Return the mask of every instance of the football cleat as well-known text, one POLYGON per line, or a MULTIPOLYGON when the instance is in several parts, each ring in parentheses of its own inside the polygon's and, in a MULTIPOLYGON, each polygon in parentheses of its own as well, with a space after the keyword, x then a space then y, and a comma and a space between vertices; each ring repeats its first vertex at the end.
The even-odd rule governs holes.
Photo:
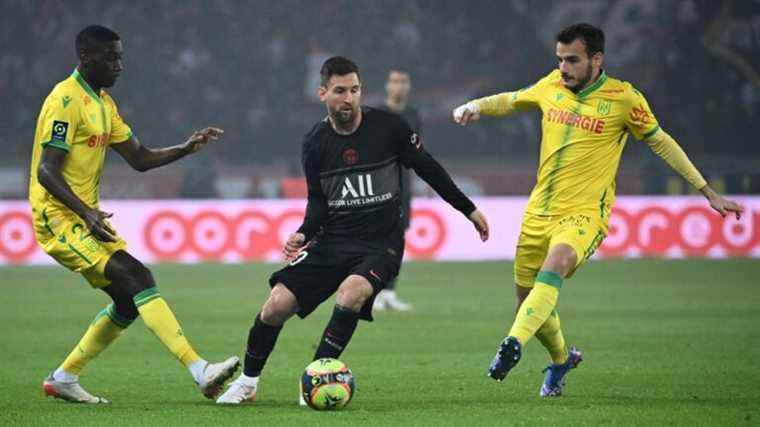
POLYGON ((387 310, 404 312, 412 310, 412 305, 400 299, 394 290, 382 290, 376 297, 373 309, 382 311, 383 310, 387 310))
POLYGON ((52 373, 43 381, 43 391, 46 396, 49 396, 69 402, 76 403, 98 404, 99 403, 110 403, 109 401, 101 397, 92 395, 86 391, 79 385, 78 381, 70 382, 64 382, 55 380, 52 373))
POLYGON ((203 372, 202 381, 197 385, 201 392, 207 399, 214 399, 219 394, 223 387, 225 382, 232 377, 240 365, 240 361, 237 356, 233 356, 220 363, 208 363, 203 372))
POLYGON ((576 368, 582 360, 582 353, 576 347, 571 347, 568 352, 568 357, 566 362, 561 364, 551 364, 542 371, 546 373, 540 392, 540 397, 550 397, 561 396, 565 382, 565 377, 570 370, 576 368))
POLYGON ((236 380, 229 384, 227 391, 222 394, 216 401, 217 404, 228 404, 233 405, 254 402, 256 397, 258 382, 258 376, 252 380, 244 379, 242 375, 236 380))
POLYGON ((504 339, 497 350, 497 352, 489 368, 488 376, 498 381, 502 381, 506 377, 508 372, 518 363, 521 357, 521 345, 516 338, 509 336, 504 339))

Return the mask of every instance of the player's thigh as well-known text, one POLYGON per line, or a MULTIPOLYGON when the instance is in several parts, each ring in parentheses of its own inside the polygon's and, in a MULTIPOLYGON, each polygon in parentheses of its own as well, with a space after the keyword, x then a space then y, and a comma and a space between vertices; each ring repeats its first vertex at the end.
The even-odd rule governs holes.
POLYGON ((576 257, 574 265, 570 266, 566 277, 571 277, 576 270, 591 257, 602 242, 606 235, 606 223, 599 217, 592 214, 579 213, 565 216, 558 220, 553 230, 549 245, 549 251, 558 245, 566 245, 570 247, 574 250, 576 257))
POLYGON ((302 318, 307 316, 312 312, 323 302, 335 293, 345 276, 342 266, 342 261, 330 247, 317 243, 300 252, 296 258, 283 268, 272 274, 269 280, 269 284, 273 288, 280 284, 289 290, 295 297, 298 307, 298 315, 302 318))
POLYGON ((110 281, 105 276, 105 267, 112 254, 127 247, 126 243, 118 234, 116 242, 102 242, 96 239, 89 231, 83 222, 77 217, 60 216, 47 218, 47 223, 42 231, 37 231, 37 238, 45 252, 55 259, 60 264, 72 271, 81 273, 93 287, 99 288, 109 285, 110 281))
POLYGON ((536 276, 540 269, 547 254, 550 228, 551 223, 544 218, 530 215, 525 215, 521 228, 516 249, 514 268, 514 280, 517 286, 529 289, 533 287, 536 276))

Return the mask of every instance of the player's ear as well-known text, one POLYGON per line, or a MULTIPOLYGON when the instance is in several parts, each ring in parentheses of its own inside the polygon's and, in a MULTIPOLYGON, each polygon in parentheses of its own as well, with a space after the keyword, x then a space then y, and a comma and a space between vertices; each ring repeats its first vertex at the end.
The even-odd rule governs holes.
POLYGON ((326 101, 327 89, 327 88, 321 85, 320 85, 317 90, 317 95, 322 103, 326 101))
POLYGON ((603 62, 604 54, 601 52, 596 52, 592 57, 592 64, 596 67, 601 67, 603 62))

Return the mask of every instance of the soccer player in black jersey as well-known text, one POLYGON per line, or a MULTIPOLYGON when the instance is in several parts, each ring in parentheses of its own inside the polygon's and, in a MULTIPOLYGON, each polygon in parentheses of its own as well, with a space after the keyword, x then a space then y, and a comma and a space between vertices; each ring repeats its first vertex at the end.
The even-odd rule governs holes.
POLYGON ((332 57, 321 68, 320 100, 327 106, 328 116, 316 124, 303 140, 303 165, 308 187, 308 202, 303 225, 285 242, 284 253, 289 264, 270 277, 271 294, 256 317, 249 333, 243 373, 216 402, 224 404, 240 404, 254 399, 260 374, 285 322, 295 314, 304 318, 337 291, 336 304, 331 318, 318 345, 314 358, 338 358, 350 341, 359 319, 372 320, 371 312, 374 298, 387 282, 397 276, 404 249, 404 213, 401 207, 401 166, 410 167, 450 204, 472 221, 482 241, 488 240, 489 230, 485 217, 457 187, 439 163, 425 151, 421 139, 399 115, 361 106, 361 86, 358 66, 344 57, 332 57))

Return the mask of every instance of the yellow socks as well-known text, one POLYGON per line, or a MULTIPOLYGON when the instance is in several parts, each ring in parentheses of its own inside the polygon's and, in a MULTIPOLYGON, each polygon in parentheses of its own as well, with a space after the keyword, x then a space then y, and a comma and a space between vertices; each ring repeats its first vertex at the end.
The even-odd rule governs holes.
POLYGON ((127 319, 117 314, 114 310, 113 303, 101 311, 95 318, 77 345, 67 357, 62 364, 60 368, 67 373, 77 375, 79 375, 88 363, 97 356, 117 338, 121 335, 126 328, 132 323, 133 319, 127 319))
POLYGON ((181 328, 173 313, 156 288, 152 287, 141 292, 134 296, 134 301, 141 316, 146 325, 159 339, 169 351, 187 367, 201 359, 191 346, 185 337, 181 328))
POLYGON ((541 271, 537 276, 535 284, 528 296, 524 301, 508 334, 508 335, 516 338, 524 346, 531 337, 535 334, 547 320, 557 304, 559 289, 562 284, 562 278, 555 273, 547 271, 541 271))
POLYGON ((557 311, 553 310, 548 318, 535 334, 536 337, 548 351, 554 364, 561 364, 566 362, 568 355, 564 337, 560 327, 560 320, 557 311))

